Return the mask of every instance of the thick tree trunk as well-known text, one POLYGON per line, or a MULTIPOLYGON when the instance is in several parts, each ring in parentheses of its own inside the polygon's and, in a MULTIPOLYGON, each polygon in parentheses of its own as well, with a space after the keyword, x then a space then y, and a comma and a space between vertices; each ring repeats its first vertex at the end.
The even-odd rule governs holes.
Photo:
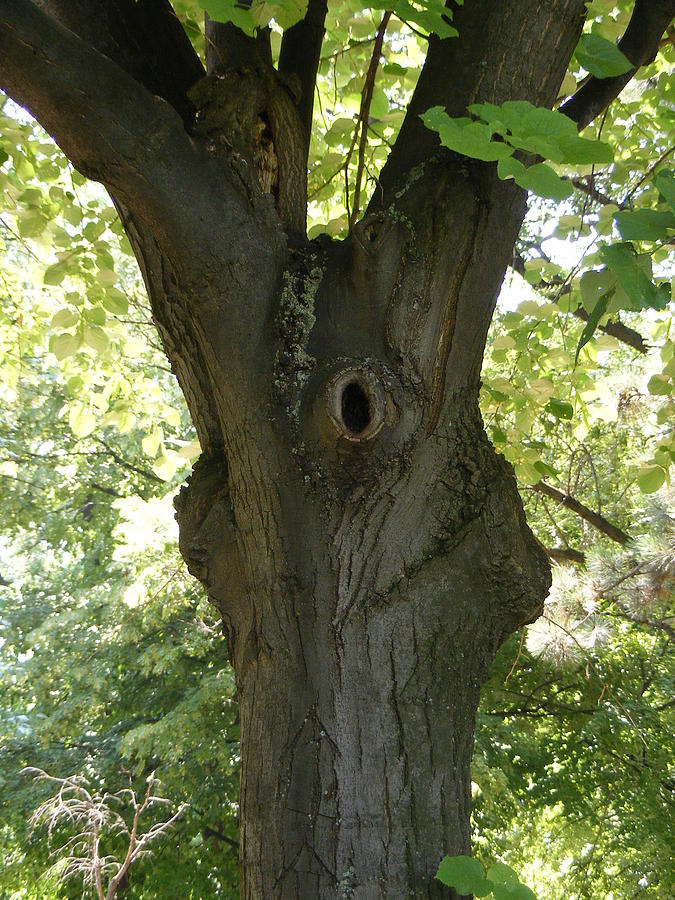
MULTIPOLYGON (((421 450, 368 484, 350 482, 339 521, 326 514, 325 497, 315 485, 296 482, 282 464, 267 472, 269 483, 249 482, 237 519, 251 528, 243 542, 224 493, 200 526, 197 511, 222 483, 223 466, 202 464, 178 502, 183 551, 225 616, 239 693, 242 749, 241 816, 242 896, 248 898, 418 897, 441 896, 433 877, 442 855, 470 852, 470 762, 478 694, 497 646, 519 623, 537 616, 549 579, 545 558, 526 528, 512 476, 486 443, 473 398, 456 407, 457 425, 441 440, 429 437, 421 450), (449 457, 441 472, 434 471, 441 454, 449 457), (257 586, 245 588, 246 568, 257 586)), ((358 466, 358 459, 347 457, 341 464, 358 466)))
POLYGON ((463 166, 447 176, 431 164, 410 186, 430 178, 437 188, 402 191, 394 208, 362 221, 345 243, 317 242, 291 255, 278 296, 268 400, 236 405, 223 450, 204 456, 177 502, 182 553, 223 615, 237 681, 242 741, 241 822, 242 897, 251 898, 385 898, 442 896, 433 876, 443 855, 470 852, 470 761, 479 691, 497 647, 517 626, 538 616, 549 582, 548 560, 526 526, 511 469, 489 444, 480 419, 474 345, 481 344, 503 270, 495 254, 512 239, 522 207, 521 196, 478 168, 472 176, 463 166), (457 337, 456 311, 471 302, 472 322, 457 337), (482 190, 502 197, 500 206, 481 203, 482 190), (439 208, 438 196, 452 194, 458 203, 439 208))

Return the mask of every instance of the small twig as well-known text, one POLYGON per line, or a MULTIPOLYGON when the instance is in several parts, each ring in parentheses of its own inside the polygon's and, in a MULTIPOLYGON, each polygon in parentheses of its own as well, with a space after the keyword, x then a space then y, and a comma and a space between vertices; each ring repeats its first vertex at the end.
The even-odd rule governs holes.
POLYGON ((360 202, 360 194, 367 140, 369 115, 377 70, 382 52, 383 41, 392 12, 385 11, 376 35, 373 49, 362 92, 360 108, 352 141, 344 164, 346 187, 346 203, 349 232, 358 218, 360 202), (353 205, 350 213, 349 207, 349 189, 348 170, 357 141, 359 141, 357 169, 353 205))
POLYGON ((518 649, 516 657, 509 671, 504 680, 505 685, 515 670, 521 656, 524 641, 525 633, 524 627, 521 631, 521 635, 518 649))

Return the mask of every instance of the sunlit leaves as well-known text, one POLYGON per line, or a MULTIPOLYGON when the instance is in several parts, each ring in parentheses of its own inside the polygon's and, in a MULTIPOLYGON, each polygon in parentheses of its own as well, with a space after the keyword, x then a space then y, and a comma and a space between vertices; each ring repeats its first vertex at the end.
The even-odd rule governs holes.
POLYGON ((675 212, 675 172, 670 169, 662 169, 653 177, 652 182, 670 206, 675 212))
POLYGON ((283 28, 289 28, 304 17, 307 6, 307 0, 255 0, 251 3, 240 3, 235 0, 199 0, 199 5, 214 21, 223 22, 231 22, 246 33, 252 35, 257 28, 266 26, 273 19, 283 28))
POLYGON ((504 863, 496 862, 486 872, 482 864, 473 857, 461 856, 444 857, 439 866, 435 877, 444 885, 455 888, 459 895, 472 894, 476 897, 492 897, 496 900, 536 900, 534 892, 522 883, 513 869, 504 863))
POLYGON ((668 286, 664 284, 655 285, 645 270, 632 244, 627 243, 601 247, 600 254, 603 260, 616 277, 618 283, 629 299, 635 309, 653 308, 657 310, 664 309, 670 298, 670 291, 668 286))
POLYGON ((637 482, 639 487, 642 492, 648 494, 653 493, 659 489, 664 483, 666 479, 666 473, 662 467, 657 465, 649 465, 641 468, 637 475, 637 482))
POLYGON ((493 142, 491 129, 486 125, 475 122, 468 118, 451 119, 442 107, 434 107, 424 113, 421 117, 426 126, 438 133, 442 144, 460 154, 487 161, 495 161, 511 155, 512 151, 506 144, 493 142))
POLYGON ((576 49, 575 54, 580 64, 591 74, 601 79, 624 74, 634 68, 632 63, 625 56, 614 43, 595 33, 587 33, 582 36, 576 49))
POLYGON ((668 231, 675 229, 675 213, 645 208, 632 211, 623 210, 615 213, 614 217, 619 233, 624 241, 659 241, 667 239, 668 231))
POLYGON ((498 161, 497 172, 502 179, 513 178, 520 186, 541 196, 559 202, 570 196, 573 191, 572 183, 562 179, 547 163, 535 162, 527 166, 513 155, 518 150, 539 156, 559 164, 607 164, 613 162, 613 153, 610 147, 601 141, 584 139, 578 136, 575 124, 567 117, 556 111, 536 107, 526 101, 508 101, 500 106, 488 103, 470 105, 469 110, 475 118, 450 118, 442 107, 435 107, 420 115, 425 125, 439 134, 442 145, 460 154, 485 161, 498 161))
POLYGON ((526 167, 517 159, 510 157, 499 162, 497 170, 501 179, 513 178, 518 185, 542 197, 560 202, 573 194, 573 186, 567 181, 563 181, 552 168, 543 163, 536 164, 526 167))
POLYGON ((444 0, 391 0, 377 0, 371 3, 371 8, 376 9, 391 10, 404 23, 420 31, 425 36, 434 33, 441 38, 449 38, 458 36, 458 32, 451 24, 452 14, 444 0))

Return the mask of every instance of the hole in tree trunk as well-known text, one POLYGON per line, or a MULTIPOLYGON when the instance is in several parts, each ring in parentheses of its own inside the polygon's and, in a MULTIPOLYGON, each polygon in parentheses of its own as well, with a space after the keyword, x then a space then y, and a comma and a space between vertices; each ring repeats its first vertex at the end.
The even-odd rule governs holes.
POLYGON ((344 387, 341 399, 341 412, 344 425, 351 433, 356 435, 361 434, 371 423, 371 407, 369 399, 361 385, 356 381, 352 381, 344 387))

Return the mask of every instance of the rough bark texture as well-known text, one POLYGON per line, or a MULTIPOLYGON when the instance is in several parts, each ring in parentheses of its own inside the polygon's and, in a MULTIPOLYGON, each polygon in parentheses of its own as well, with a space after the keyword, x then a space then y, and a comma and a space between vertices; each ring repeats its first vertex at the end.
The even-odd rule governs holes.
POLYGON ((246 898, 389 898, 442 896, 433 876, 442 855, 469 852, 470 758, 479 690, 497 647, 515 628, 537 617, 550 582, 547 556, 527 528, 512 472, 485 437, 478 409, 479 376, 485 340, 497 295, 526 206, 523 192, 496 177, 495 167, 439 152, 437 138, 422 127, 418 113, 439 102, 459 116, 470 102, 514 99, 551 106, 583 24, 584 0, 472 1, 454 9, 459 40, 433 40, 410 110, 364 218, 345 241, 305 240, 307 134, 326 5, 310 0, 306 20, 285 33, 278 71, 273 68, 268 34, 251 40, 232 27, 207 23, 207 73, 186 42, 167 0, 0 0, 0 86, 33 112, 82 171, 104 183, 117 205, 148 288, 155 322, 195 423, 204 454, 176 502, 182 554, 222 615, 238 686, 242 742, 241 823, 242 896, 246 898))

